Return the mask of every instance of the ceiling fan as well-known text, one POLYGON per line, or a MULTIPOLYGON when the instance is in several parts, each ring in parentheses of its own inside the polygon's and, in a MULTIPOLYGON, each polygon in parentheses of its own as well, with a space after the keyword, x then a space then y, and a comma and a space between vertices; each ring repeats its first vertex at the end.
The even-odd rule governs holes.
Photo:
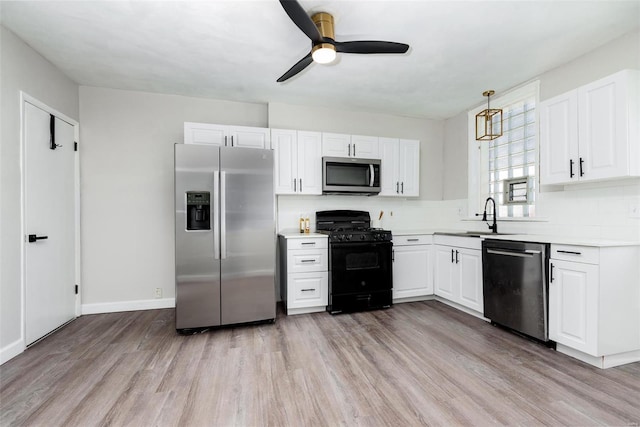
POLYGON ((312 42, 312 50, 279 78, 276 82, 283 82, 299 73, 313 62, 324 64, 332 62, 336 57, 337 52, 361 54, 371 54, 388 53, 399 54, 404 53, 410 48, 408 44, 385 41, 359 41, 339 42, 335 40, 333 15, 325 12, 319 12, 310 17, 296 0, 279 0, 286 13, 292 20, 312 42))

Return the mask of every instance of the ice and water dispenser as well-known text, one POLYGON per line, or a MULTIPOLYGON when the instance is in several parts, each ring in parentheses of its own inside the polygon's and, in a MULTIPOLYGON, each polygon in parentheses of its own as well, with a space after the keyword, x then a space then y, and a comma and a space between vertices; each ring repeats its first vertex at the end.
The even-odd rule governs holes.
POLYGON ((211 230, 210 213, 210 192, 199 192, 190 191, 186 192, 187 214, 187 230, 211 230))

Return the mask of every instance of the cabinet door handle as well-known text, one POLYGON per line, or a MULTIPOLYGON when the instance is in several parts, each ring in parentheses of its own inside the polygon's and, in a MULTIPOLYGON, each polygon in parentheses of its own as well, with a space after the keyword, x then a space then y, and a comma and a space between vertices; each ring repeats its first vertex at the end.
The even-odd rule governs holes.
POLYGON ((293 181, 294 187, 294 192, 298 191, 297 190, 297 181, 294 177, 293 181))
POLYGON ((416 242, 420 240, 417 238, 413 238, 411 239, 407 239, 407 242, 416 242))
POLYGON ((348 144, 348 155, 350 158, 351 154, 351 144, 348 144))
POLYGON ((396 182, 396 193, 399 194, 399 182, 396 182))
POLYGON ((550 283, 553 283, 554 278, 553 277, 553 271, 554 267, 553 263, 550 263, 550 283))
POLYGON ((573 163, 574 163, 573 159, 570 159, 570 178, 573 178, 574 174, 575 175, 573 171, 573 163))
POLYGON ((455 252, 455 262, 456 264, 459 263, 459 257, 458 259, 459 252, 457 249, 455 252))
POLYGON ((580 157, 579 160, 579 170, 580 176, 581 178, 584 174, 583 169, 583 165, 584 161, 582 157, 580 157))
POLYGON ((451 261, 453 264, 454 260, 454 251, 455 250, 451 249, 451 261))
POLYGON ((574 251, 558 250, 556 251, 559 253, 569 254, 576 255, 581 255, 581 252, 574 251))
POLYGON ((355 158, 356 154, 356 146, 354 142, 353 147, 353 155, 355 158))
POLYGON ((227 146, 228 144, 228 138, 225 134, 224 139, 224 146, 227 146))
POLYGON ((316 259, 304 259, 299 262, 305 263, 316 262, 316 259))
POLYGON ((401 185, 401 194, 404 194, 404 182, 402 182, 401 185))
POLYGON ((392 262, 396 261, 395 260, 395 252, 392 248, 392 262))
POLYGON ((316 245, 316 242, 302 242, 301 245, 316 245))
POLYGON ((231 147, 235 146, 234 145, 234 139, 232 134, 231 136, 231 147))
POLYGON ((300 177, 299 182, 299 187, 301 193, 303 188, 302 185, 302 180, 300 177))
POLYGON ((305 289, 301 289, 302 292, 309 292, 317 290, 314 288, 307 288, 305 289))
POLYGON ((34 234, 30 234, 29 236, 28 234, 28 242, 32 243, 37 241, 39 240, 43 240, 48 239, 48 236, 38 236, 34 234))

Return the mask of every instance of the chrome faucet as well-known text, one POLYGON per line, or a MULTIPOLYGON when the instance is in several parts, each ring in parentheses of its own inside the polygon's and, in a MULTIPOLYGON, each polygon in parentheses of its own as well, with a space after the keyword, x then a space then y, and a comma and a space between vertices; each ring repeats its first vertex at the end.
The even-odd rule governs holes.
POLYGON ((487 205, 489 201, 493 202, 493 224, 491 225, 487 224, 489 229, 492 230, 492 233, 497 233, 497 224, 496 205, 495 201, 492 197, 488 197, 485 202, 484 210, 482 218, 483 221, 487 221, 487 205))

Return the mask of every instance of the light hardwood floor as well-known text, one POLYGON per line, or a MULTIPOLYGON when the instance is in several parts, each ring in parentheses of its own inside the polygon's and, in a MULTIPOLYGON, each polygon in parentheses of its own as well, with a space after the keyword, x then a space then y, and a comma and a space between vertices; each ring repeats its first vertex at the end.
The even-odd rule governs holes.
POLYGON ((79 425, 185 426, 234 425, 248 426, 471 425, 637 425, 640 421, 640 362, 606 370, 594 368, 434 301, 396 305, 387 310, 332 316, 326 313, 286 317, 280 311, 275 324, 227 328, 189 336, 176 335, 174 328, 174 309, 83 316, 0 367, 0 425, 79 425))

